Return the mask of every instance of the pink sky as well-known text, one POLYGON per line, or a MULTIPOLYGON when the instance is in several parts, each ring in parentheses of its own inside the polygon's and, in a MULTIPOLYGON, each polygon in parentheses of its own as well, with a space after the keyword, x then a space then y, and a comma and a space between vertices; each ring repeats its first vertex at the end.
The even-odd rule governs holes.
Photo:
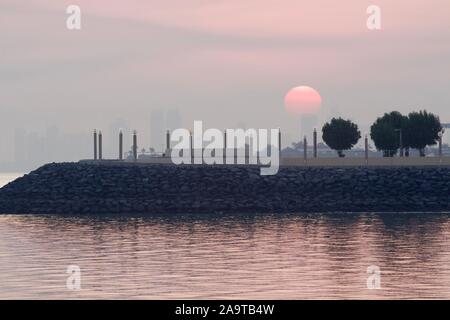
MULTIPOLYGON (((2 0, 0 14, 1 71, 0 76, 0 110, 6 110, 13 119, 2 124, 9 132, 18 126, 45 126, 52 120, 74 131, 87 130, 103 121, 104 127, 116 118, 124 118, 134 127, 148 127, 149 109, 175 107, 181 110, 186 127, 195 119, 202 119, 212 126, 222 127, 236 125, 237 119, 253 127, 282 127, 294 137, 298 134, 298 120, 284 112, 283 99, 290 88, 302 85, 312 86, 321 93, 323 100, 321 120, 327 120, 332 113, 350 117, 363 125, 368 124, 381 113, 395 108, 403 112, 424 107, 450 121, 450 0, 347 0, 343 1, 329 0, 303 1, 299 0, 120 0, 2 0), (82 31, 72 32, 65 28, 66 6, 76 4, 82 8, 82 31), (371 31, 366 28, 366 8, 373 3, 382 8, 382 31, 371 31), (86 118, 83 109, 95 115, 90 123, 86 118)), ((10 139, 4 134, 6 145, 10 139)))
MULTIPOLYGON (((223 34, 244 35, 260 37, 275 36, 279 37, 300 36, 322 36, 339 35, 346 36, 366 32, 365 25, 366 18, 365 11, 368 6, 374 4, 379 6, 383 10, 384 28, 391 31, 412 33, 448 28, 448 12, 444 9, 449 7, 449 2, 445 0, 415 0, 405 1, 379 0, 375 1, 353 0, 338 1, 330 0, 301 1, 297 0, 173 0, 168 1, 152 0, 79 0, 64 2, 79 5, 85 13, 107 17, 134 20, 159 24, 166 26, 173 26, 223 34)), ((26 0, 55 10, 61 10, 63 1, 47 0, 26 0)), ((21 2, 16 0, 8 0, 12 3, 21 2)))

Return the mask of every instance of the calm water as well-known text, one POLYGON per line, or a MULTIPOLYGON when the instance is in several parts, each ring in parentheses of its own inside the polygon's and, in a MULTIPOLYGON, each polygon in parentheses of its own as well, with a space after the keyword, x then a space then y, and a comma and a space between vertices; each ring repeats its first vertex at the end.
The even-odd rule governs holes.
POLYGON ((288 215, 166 216, 153 217, 87 216, 0 216, 0 298, 282 298, 450 298, 450 243, 449 239, 450 221, 448 215, 363 215, 288 215), (74 264, 80 266, 82 273, 82 290, 77 292, 66 290, 66 267, 74 264), (368 290, 366 284, 367 275, 366 270, 369 265, 378 265, 382 272, 380 290, 368 290))
POLYGON ((118 216, 62 216, 0 215, 0 298, 131 298, 148 299, 171 298, 244 298, 267 299, 364 298, 376 299, 397 298, 450 298, 450 214, 415 214, 281 215, 237 215, 200 215, 118 216), (78 265, 81 269, 81 291, 73 291, 66 289, 67 265, 78 265), (367 290, 367 268, 370 264, 381 267, 381 290, 367 290))

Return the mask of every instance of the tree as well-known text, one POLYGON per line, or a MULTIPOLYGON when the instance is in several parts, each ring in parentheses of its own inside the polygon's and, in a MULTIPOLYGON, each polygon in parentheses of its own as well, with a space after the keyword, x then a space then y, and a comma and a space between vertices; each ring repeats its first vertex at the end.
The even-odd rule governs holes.
POLYGON ((325 124, 322 129, 322 138, 325 143, 332 149, 337 151, 339 157, 344 157, 343 151, 351 149, 358 141, 361 137, 360 131, 358 130, 358 126, 349 120, 345 120, 341 118, 333 118, 330 122, 325 124))
POLYGON ((408 139, 409 146, 419 150, 420 156, 425 156, 424 148, 427 146, 436 144, 439 138, 439 133, 442 129, 442 127, 438 116, 428 112, 424 110, 424 111, 415 112, 411 112, 408 116, 408 123, 406 131, 408 139))
POLYGON ((400 147, 400 136, 402 136, 402 147, 407 148, 410 146, 409 137, 407 130, 408 124, 408 117, 404 116, 398 111, 394 111, 390 113, 386 113, 381 117, 378 118, 373 124, 370 129, 370 134, 371 138, 374 142, 377 149, 383 151, 383 156, 387 157, 391 157, 395 155, 400 147))

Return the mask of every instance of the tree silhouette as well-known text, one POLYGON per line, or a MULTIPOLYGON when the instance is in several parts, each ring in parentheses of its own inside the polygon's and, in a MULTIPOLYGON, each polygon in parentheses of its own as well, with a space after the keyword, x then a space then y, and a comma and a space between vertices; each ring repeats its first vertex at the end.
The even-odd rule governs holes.
POLYGON ((409 142, 409 146, 419 150, 420 156, 425 156, 424 148, 427 146, 436 144, 439 138, 439 133, 442 129, 442 127, 438 116, 428 112, 424 110, 424 111, 415 112, 411 112, 408 116, 408 123, 406 131, 409 142))
POLYGON ((337 151, 339 157, 344 157, 343 150, 348 150, 352 148, 358 141, 361 137, 360 131, 358 130, 358 126, 349 120, 345 120, 341 118, 333 118, 330 122, 325 124, 322 129, 322 138, 327 145, 332 149, 337 151))
POLYGON ((400 129, 403 141, 402 145, 404 149, 410 147, 410 140, 409 131, 407 130, 408 124, 408 118, 397 111, 394 111, 390 113, 386 113, 381 117, 377 118, 370 129, 370 134, 371 138, 374 142, 377 149, 383 151, 383 156, 387 157, 391 157, 395 155, 400 147, 400 129))

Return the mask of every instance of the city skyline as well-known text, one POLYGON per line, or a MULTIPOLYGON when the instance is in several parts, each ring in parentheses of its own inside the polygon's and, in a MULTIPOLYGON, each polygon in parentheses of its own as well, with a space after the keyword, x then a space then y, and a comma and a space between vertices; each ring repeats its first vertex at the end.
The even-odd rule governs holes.
POLYGON ((288 114, 284 109, 283 100, 290 88, 307 84, 318 90, 323 98, 321 111, 317 115, 318 128, 333 116, 338 115, 358 123, 363 133, 367 133, 372 121, 385 112, 396 110, 406 114, 410 111, 424 109, 439 115, 442 122, 450 122, 450 94, 447 87, 450 82, 450 31, 446 14, 450 4, 445 0, 381 1, 376 3, 381 9, 381 30, 367 30, 367 3, 351 0, 339 5, 330 0, 311 2, 286 0, 282 6, 276 1, 268 1, 261 5, 255 0, 232 2, 177 1, 175 7, 163 1, 133 1, 126 4, 115 1, 77 1, 81 9, 82 30, 67 30, 66 25, 66 4, 42 0, 4 0, 1 6, 2 35, 2 59, 0 77, 0 163, 15 161, 14 135, 17 129, 44 134, 46 128, 55 125, 63 132, 73 135, 88 135, 94 128, 102 129, 105 135, 105 153, 116 143, 116 137, 109 138, 114 122, 119 120, 127 124, 129 130, 138 129, 141 143, 147 148, 153 143, 149 124, 152 112, 178 109, 183 116, 180 127, 188 127, 196 120, 202 120, 209 126, 218 128, 235 127, 244 122, 249 127, 271 128, 282 127, 284 146, 302 140, 301 116, 288 114), (236 18, 233 24, 227 17, 232 13, 236 18))

